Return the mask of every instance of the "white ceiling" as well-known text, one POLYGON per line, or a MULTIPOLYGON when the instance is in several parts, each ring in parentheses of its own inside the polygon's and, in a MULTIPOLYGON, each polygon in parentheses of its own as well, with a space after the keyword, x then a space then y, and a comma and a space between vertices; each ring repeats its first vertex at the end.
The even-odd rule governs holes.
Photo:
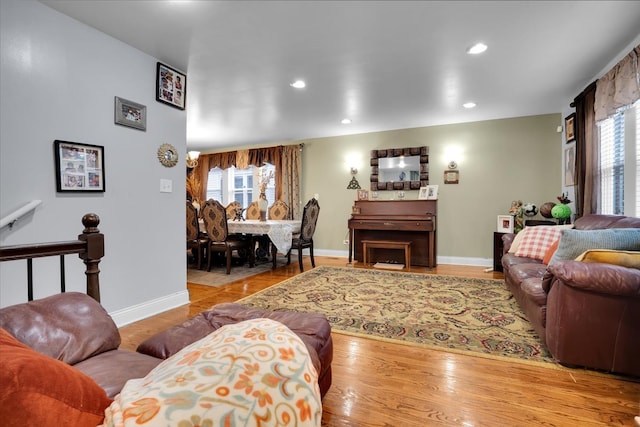
POLYGON ((292 141, 301 139, 559 112, 566 111, 571 100, 626 47, 640 38, 640 2, 592 1, 451 1, 236 1, 40 0, 47 5, 100 30, 187 73, 187 147, 202 150, 292 141), (480 56, 466 55, 465 49, 480 40, 490 47, 480 56), (305 79, 308 87, 297 91, 288 85, 295 79, 305 79), (460 106, 469 100, 478 103, 475 109, 467 110, 460 106), (339 123, 347 116, 354 121, 349 126, 339 123))

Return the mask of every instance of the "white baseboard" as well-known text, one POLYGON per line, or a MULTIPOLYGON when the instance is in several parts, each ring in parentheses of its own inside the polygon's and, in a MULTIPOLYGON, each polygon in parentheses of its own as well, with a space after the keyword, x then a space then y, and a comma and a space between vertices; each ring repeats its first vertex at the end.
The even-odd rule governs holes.
MULTIPOLYGON (((437 256, 437 264, 474 266, 478 266, 489 267, 493 265, 493 258, 479 258, 455 257, 437 256)), ((314 255, 336 257, 348 258, 348 251, 317 249, 319 250, 314 250, 314 255)))
MULTIPOLYGON (((121 327, 166 311, 189 303, 189 294, 187 290, 185 290, 159 298, 109 313, 118 327, 121 327)), ((445 257, 437 257, 437 264, 477 266, 489 267, 493 265, 493 260, 485 258, 445 257)), ((345 258, 345 264, 348 257, 348 251, 330 250, 319 249, 314 251, 314 255, 345 258)))
POLYGON ((109 313, 118 327, 121 327, 129 324, 155 315, 166 311, 189 303, 189 291, 185 290, 129 307, 109 313))

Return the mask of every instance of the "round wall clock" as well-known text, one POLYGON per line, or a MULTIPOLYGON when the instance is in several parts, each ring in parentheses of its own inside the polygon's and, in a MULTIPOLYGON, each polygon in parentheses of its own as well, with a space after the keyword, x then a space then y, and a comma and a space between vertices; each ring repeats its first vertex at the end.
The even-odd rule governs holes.
POLYGON ((160 163, 166 167, 172 167, 176 165, 178 161, 178 156, 176 148, 170 144, 162 144, 159 148, 157 153, 160 163))

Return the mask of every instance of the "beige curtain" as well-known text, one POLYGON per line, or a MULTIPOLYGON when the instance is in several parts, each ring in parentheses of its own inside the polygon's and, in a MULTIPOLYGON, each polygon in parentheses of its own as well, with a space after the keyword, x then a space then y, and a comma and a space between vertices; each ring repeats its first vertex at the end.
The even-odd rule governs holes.
MULTIPOLYGON (((302 219, 301 209, 300 188, 301 164, 301 155, 302 147, 298 145, 290 145, 282 147, 281 164, 276 166, 280 176, 280 194, 276 193, 276 197, 285 202, 289 207, 289 215, 290 219, 302 219)), ((278 183, 278 177, 276 179, 278 183)))
POLYGON ((597 81, 595 97, 595 121, 599 122, 608 118, 616 114, 619 110, 630 106, 640 98, 640 75, 639 71, 640 65, 640 45, 636 47, 608 72, 597 81))
POLYGON ((640 98, 640 77, 639 68, 640 45, 637 46, 608 72, 594 83, 588 86, 574 101, 576 112, 576 212, 577 217, 600 212, 600 152, 599 133, 596 124, 614 115, 622 109, 629 107, 640 98))
POLYGON ((276 165, 275 188, 275 196, 286 203, 290 208, 290 218, 301 219, 300 206, 300 152, 301 148, 297 145, 290 146, 280 146, 201 155, 198 160, 198 166, 191 172, 199 175, 202 186, 200 200, 204 201, 206 197, 206 191, 209 171, 213 168, 218 167, 225 169, 234 166, 244 170, 248 165, 261 166, 265 163, 276 165))

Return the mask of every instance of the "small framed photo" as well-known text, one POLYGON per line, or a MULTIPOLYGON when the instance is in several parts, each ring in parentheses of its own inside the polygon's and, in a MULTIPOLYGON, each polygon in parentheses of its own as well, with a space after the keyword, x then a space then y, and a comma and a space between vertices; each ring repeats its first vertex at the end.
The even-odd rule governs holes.
POLYGON ((429 189, 428 185, 427 187, 420 187, 418 198, 420 200, 424 200, 428 199, 429 189))
POLYGON ((573 113, 571 114, 565 118, 565 131, 566 143, 569 143, 575 141, 575 121, 576 115, 577 114, 573 113))
POLYGON ((182 110, 185 110, 186 92, 186 75, 168 66, 159 62, 157 63, 156 84, 156 100, 182 110))
POLYGON ((104 147, 95 145, 85 144, 58 140, 54 140, 54 147, 57 192, 105 192, 104 147))
POLYGON ((115 96, 114 105, 114 119, 116 124, 130 127, 144 131, 146 131, 146 106, 115 96))
POLYGON ((426 199, 429 200, 437 200, 438 196, 438 185, 431 185, 427 186, 427 195, 426 199))
POLYGON ((497 231, 504 233, 513 233, 514 229, 514 217, 510 215, 497 215, 497 231))
POLYGON ((357 193, 357 200, 368 200, 369 198, 369 192, 366 190, 359 189, 357 193))

